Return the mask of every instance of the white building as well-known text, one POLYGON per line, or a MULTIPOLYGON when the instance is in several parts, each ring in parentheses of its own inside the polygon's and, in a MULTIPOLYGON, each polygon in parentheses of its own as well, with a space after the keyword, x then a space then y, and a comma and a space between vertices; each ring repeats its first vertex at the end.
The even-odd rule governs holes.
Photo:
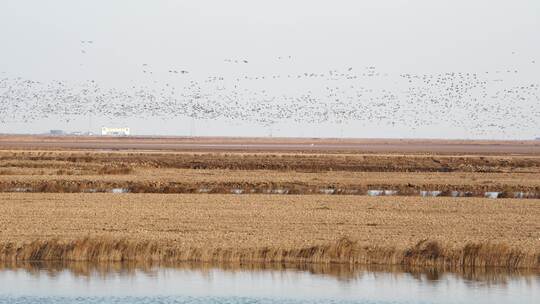
POLYGON ((122 128, 116 128, 102 127, 101 131, 101 135, 104 136, 129 136, 130 134, 130 128, 126 127, 122 128))

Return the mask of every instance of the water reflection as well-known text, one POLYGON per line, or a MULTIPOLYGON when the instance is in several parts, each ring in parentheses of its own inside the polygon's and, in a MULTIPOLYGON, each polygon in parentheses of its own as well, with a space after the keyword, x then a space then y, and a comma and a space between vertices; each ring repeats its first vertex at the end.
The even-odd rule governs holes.
POLYGON ((230 298, 257 299, 245 303, 267 303, 259 299, 273 299, 270 303, 278 303, 285 299, 300 299, 300 303, 309 303, 323 299, 324 303, 343 300, 364 303, 474 303, 529 303, 540 296, 540 272, 521 270, 511 271, 499 268, 487 269, 483 268, 465 269, 459 272, 451 272, 433 268, 411 268, 396 266, 361 266, 318 264, 214 264, 189 263, 173 264, 107 263, 99 264, 80 262, 59 263, 55 262, 0 263, 0 299, 12 301, 21 297, 51 297, 55 298, 70 297, 142 297, 146 299, 163 296, 204 298, 209 297, 225 298, 217 303, 244 303, 230 298))
POLYGON ((367 274, 375 275, 382 273, 396 277, 407 275, 414 279, 424 283, 438 284, 445 276, 452 276, 467 281, 479 282, 489 284, 505 285, 510 281, 517 278, 521 278, 540 279, 540 271, 521 269, 510 270, 505 268, 465 268, 458 271, 447 271, 436 268, 393 266, 369 265, 327 264, 307 264, 268 263, 262 264, 257 263, 247 264, 226 263, 220 264, 196 263, 178 263, 174 264, 166 263, 101 263, 73 262, 39 261, 34 262, 17 262, 13 263, 5 262, 0 263, 0 271, 11 270, 23 270, 32 275, 38 276, 43 275, 54 277, 66 271, 76 277, 91 277, 106 278, 111 275, 123 277, 133 276, 140 272, 148 276, 156 276, 163 269, 170 269, 196 271, 203 273, 207 273, 213 270, 218 270, 231 273, 240 272, 285 271, 305 272, 314 275, 326 277, 345 282, 355 280, 367 274))

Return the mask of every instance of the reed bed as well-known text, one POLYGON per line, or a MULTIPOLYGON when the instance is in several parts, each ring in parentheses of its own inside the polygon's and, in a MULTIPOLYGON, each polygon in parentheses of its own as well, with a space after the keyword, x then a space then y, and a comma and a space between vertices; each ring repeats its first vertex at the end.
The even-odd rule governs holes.
POLYGON ((502 197, 513 197, 519 192, 529 199, 540 195, 540 157, 499 155, 484 156, 412 154, 291 154, 269 153, 199 153, 131 152, 23 151, 0 151, 0 192, 37 192, 60 193, 85 192, 109 192, 118 187, 132 193, 256 193, 311 194, 321 193, 365 195, 368 190, 384 190, 395 191, 400 195, 417 195, 421 191, 440 191, 442 196, 452 196, 452 191, 464 192, 462 196, 484 196, 484 192, 500 192, 502 197))
POLYGON ((11 263, 23 261, 140 262, 176 263, 181 262, 286 264, 291 263, 358 265, 398 265, 406 267, 424 266, 453 269, 468 267, 502 267, 508 269, 538 269, 540 262, 540 200, 533 199, 540 191, 540 157, 503 155, 337 154, 107 152, 59 151, 0 151, 0 193, 0 211, 0 261, 11 263), (488 191, 500 192, 501 199, 437 197, 433 198, 409 197, 425 190, 435 191, 441 196, 453 196, 452 191, 464 192, 464 196, 481 196, 488 191), (367 190, 389 190, 394 196, 366 197, 367 190), (523 193, 529 200, 508 199, 517 192, 523 193), (128 194, 99 193, 114 191, 128 194))
POLYGON ((534 155, 526 156, 498 155, 444 155, 422 154, 337 154, 281 153, 277 152, 255 153, 221 153, 217 152, 211 153, 123 152, 108 153, 100 152, 78 152, 65 150, 45 152, 33 151, 0 151, 0 166, 16 166, 32 168, 44 168, 54 166, 61 166, 67 168, 75 166, 97 165, 101 166, 113 164, 147 168, 201 169, 216 170, 220 169, 233 170, 267 170, 313 172, 335 171, 354 172, 437 172, 522 173, 540 173, 540 157, 534 155))
POLYGON ((268 247, 258 248, 180 248, 153 241, 101 238, 86 238, 78 240, 39 240, 21 244, 0 243, 0 261, 6 262, 25 261, 102 262, 153 262, 168 263, 191 262, 216 263, 297 263, 371 265, 398 265, 412 267, 435 267, 445 269, 458 269, 468 267, 500 267, 510 269, 540 269, 540 253, 531 253, 511 248, 504 244, 470 243, 458 248, 442 247, 438 242, 423 240, 412 247, 404 250, 374 246, 364 246, 348 238, 344 237, 333 243, 302 248, 272 248, 268 247))
POLYGON ((37 192, 60 193, 85 192, 109 192, 118 187, 134 193, 252 193, 313 194, 320 193, 365 195, 368 190, 383 190, 396 191, 401 195, 417 195, 421 191, 440 191, 443 196, 451 196, 453 191, 463 192, 463 196, 484 196, 484 192, 500 192, 502 197, 514 197, 516 192, 522 192, 524 197, 533 198, 540 194, 540 157, 530 156, 462 156, 435 155, 321 154, 235 153, 187 153, 121 152, 113 153, 60 151, 50 152, 22 151, 14 152, 0 151, 0 192, 37 192))
POLYGON ((3 259, 12 260, 83 260, 128 261, 132 260, 224 262, 321 263, 342 263, 415 265, 455 267, 468 266, 534 267, 538 264, 540 201, 506 199, 385 197, 328 196, 324 195, 217 195, 194 194, 190 195, 140 194, 0 194, 0 241, 3 259))
POLYGON ((417 195, 419 191, 441 191, 443 195, 450 196, 452 191, 470 192, 467 196, 481 196, 488 191, 509 193, 504 197, 513 197, 514 192, 540 193, 540 174, 512 173, 417 173, 395 172, 343 172, 339 171, 312 173, 291 171, 251 170, 168 169, 131 167, 124 165, 110 165, 86 170, 66 169, 30 171, 26 169, 12 169, 9 175, 0 175, 0 192, 14 192, 24 189, 29 192, 107 192, 114 188, 124 188, 134 193, 230 193, 237 189, 245 193, 311 194, 322 192, 330 192, 334 194, 356 194, 365 195, 368 190, 395 190, 401 195, 417 195))
POLYGON ((121 180, 110 180, 98 178, 80 179, 42 179, 33 178, 18 180, 0 180, 0 192, 66 193, 103 192, 110 192, 114 189, 121 189, 125 192, 138 193, 183 194, 189 193, 236 194, 273 194, 292 195, 307 194, 358 195, 370 195, 371 191, 382 191, 387 190, 388 195, 411 196, 420 196, 422 191, 436 193, 434 196, 454 197, 484 197, 486 192, 497 192, 499 198, 540 198, 540 185, 497 184, 499 183, 470 185, 458 184, 447 184, 423 182, 417 183, 371 183, 367 181, 361 181, 355 184, 339 183, 330 183, 326 184, 318 182, 300 181, 292 182, 280 180, 271 180, 259 182, 250 182, 246 180, 213 182, 209 181, 195 181, 191 180, 179 181, 121 180))

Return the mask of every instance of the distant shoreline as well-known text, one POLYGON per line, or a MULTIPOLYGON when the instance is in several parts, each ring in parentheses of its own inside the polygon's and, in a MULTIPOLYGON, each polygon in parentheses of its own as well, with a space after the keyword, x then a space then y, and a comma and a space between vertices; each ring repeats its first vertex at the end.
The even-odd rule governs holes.
POLYGON ((121 136, 117 137, 97 136, 77 136, 65 135, 61 136, 41 135, 0 135, 0 150, 21 149, 42 150, 60 150, 65 149, 74 150, 149 151, 179 151, 238 152, 297 152, 367 153, 423 153, 446 154, 507 154, 540 155, 540 140, 454 140, 432 139, 353 139, 323 138, 276 138, 226 137, 195 137, 151 136, 121 136))

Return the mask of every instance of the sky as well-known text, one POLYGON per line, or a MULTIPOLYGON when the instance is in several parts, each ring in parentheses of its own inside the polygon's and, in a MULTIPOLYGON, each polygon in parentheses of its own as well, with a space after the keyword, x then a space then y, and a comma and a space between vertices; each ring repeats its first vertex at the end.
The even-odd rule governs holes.
POLYGON ((53 129, 97 132, 101 126, 128 126, 135 134, 257 136, 468 138, 525 139, 540 136, 540 104, 538 86, 540 79, 540 2, 536 0, 501 1, 497 0, 441 0, 333 1, 307 0, 245 1, 93 0, 1 0, 0 5, 0 110, 0 133, 41 133, 53 129), (82 95, 89 84, 101 92, 101 99, 95 102, 96 95, 82 95), (51 97, 51 90, 58 90, 59 83, 72 92, 51 97), (340 114, 350 107, 355 109, 353 114, 340 114), (455 95, 455 83, 461 83, 460 91, 455 95), (153 99, 140 98, 142 90, 153 99), (40 82, 23 85, 22 80, 40 82), (161 110, 153 110, 168 102, 161 110), (328 113, 322 116, 313 111, 328 113), (444 83, 435 80, 444 77, 444 83))

